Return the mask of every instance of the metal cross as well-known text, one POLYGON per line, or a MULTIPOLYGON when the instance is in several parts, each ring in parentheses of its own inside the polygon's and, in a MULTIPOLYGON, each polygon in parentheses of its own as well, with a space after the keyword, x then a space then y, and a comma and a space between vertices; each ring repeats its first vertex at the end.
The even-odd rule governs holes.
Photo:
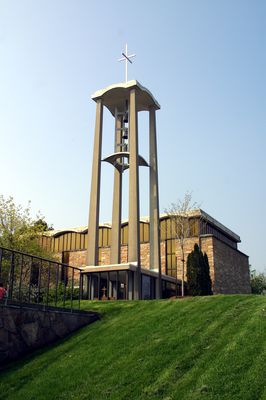
POLYGON ((132 65, 132 61, 129 59, 135 57, 136 55, 137 54, 133 54, 129 55, 128 52, 127 44, 126 43, 126 48, 125 52, 122 52, 122 55, 123 57, 117 60, 120 61, 125 61, 125 73, 126 83, 128 80, 128 63, 129 61, 132 65))

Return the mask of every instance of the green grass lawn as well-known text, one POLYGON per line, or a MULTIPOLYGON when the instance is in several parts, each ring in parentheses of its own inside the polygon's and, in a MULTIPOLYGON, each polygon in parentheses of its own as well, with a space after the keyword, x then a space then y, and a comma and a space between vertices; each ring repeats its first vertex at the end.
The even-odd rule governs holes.
POLYGON ((82 329, 67 339, 25 358, 20 362, 12 364, 9 369, 0 373, 0 398, 17 400, 90 399, 95 400, 120 399, 179 400, 186 399, 249 400, 266 399, 266 296, 215 296, 177 300, 117 302, 95 302, 83 301, 81 305, 82 309, 95 310, 102 314, 102 320, 82 329))

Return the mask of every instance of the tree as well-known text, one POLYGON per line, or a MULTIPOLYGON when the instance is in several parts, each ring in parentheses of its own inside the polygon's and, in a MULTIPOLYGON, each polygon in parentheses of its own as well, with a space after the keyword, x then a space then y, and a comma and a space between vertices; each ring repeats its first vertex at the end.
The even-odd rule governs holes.
POLYGON ((53 225, 50 225, 50 227, 46 221, 45 221, 43 217, 41 217, 35 221, 34 222, 34 227, 37 228, 38 231, 45 232, 52 230, 53 230, 53 225))
POLYGON ((208 258, 205 252, 204 255, 197 244, 194 244, 194 250, 188 255, 187 262, 187 286, 188 294, 194 296, 212 295, 211 281, 210 277, 209 268, 208 258))
MULTIPOLYGON (((169 218, 171 222, 171 226, 173 238, 179 241, 181 252, 182 260, 181 258, 182 266, 182 280, 181 295, 184 296, 184 280, 185 260, 184 249, 185 239, 191 236, 191 218, 195 210, 200 208, 199 204, 195 202, 192 202, 192 196, 191 192, 186 192, 183 199, 179 199, 174 203, 171 204, 169 208, 165 210, 165 212, 169 218)), ((200 216, 199 218, 201 219, 204 217, 200 216)))
POLYGON ((197 252, 192 252, 188 255, 187 262, 187 288, 188 294, 192 295, 193 296, 198 295, 200 292, 200 280, 198 264, 199 264, 198 256, 197 252))
POLYGON ((212 282, 210 276, 210 269, 209 264, 208 257, 206 253, 204 253, 203 258, 204 258, 203 267, 203 272, 202 270, 203 275, 202 279, 203 285, 203 295, 211 295, 213 294, 212 289, 212 282))
POLYGON ((264 294, 266 291, 266 275, 263 273, 257 273, 256 270, 252 270, 250 274, 251 292, 254 294, 264 294))
POLYGON ((13 197, 10 197, 6 199, 0 194, 0 246, 36 255, 44 257, 51 257, 51 254, 42 248, 38 239, 44 230, 47 230, 48 226, 43 217, 39 215, 36 216, 36 220, 33 220, 30 215, 30 201, 25 209, 20 205, 15 204, 13 197))

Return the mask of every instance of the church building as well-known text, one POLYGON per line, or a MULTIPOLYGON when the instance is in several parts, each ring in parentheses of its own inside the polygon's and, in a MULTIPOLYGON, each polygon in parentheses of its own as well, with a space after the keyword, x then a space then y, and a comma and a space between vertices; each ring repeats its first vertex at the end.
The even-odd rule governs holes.
POLYGON ((158 299, 176 295, 176 286, 180 295, 181 281, 184 275, 182 266, 186 264, 187 256, 193 249, 196 242, 208 256, 213 289, 214 293, 250 293, 248 257, 239 251, 237 247, 240 237, 200 209, 194 211, 187 217, 190 228, 184 243, 184 257, 181 251, 180 242, 174 232, 171 219, 166 215, 159 215, 159 200, 157 146, 156 113, 160 109, 160 105, 149 90, 135 80, 127 81, 127 64, 134 55, 128 55, 127 48, 121 59, 126 65, 126 82, 111 85, 94 93, 92 99, 96 105, 89 215, 88 227, 49 232, 41 238, 43 246, 59 255, 63 263, 82 268, 82 280, 85 281, 87 298, 92 299, 108 298, 113 299, 158 299), (99 224, 101 192, 101 169, 104 162, 113 165, 113 182, 112 219, 111 223, 99 224), (140 218, 140 199, 139 168, 149 168, 149 193, 147 200, 149 207, 149 218, 140 218), (114 120, 113 139, 113 147, 108 155, 102 155, 102 149, 104 118, 104 111, 110 113, 114 120), (141 130, 138 121, 140 112, 147 113, 149 121, 148 129, 141 135, 147 135, 149 142, 149 159, 145 161, 139 150, 139 135, 141 130), (128 217, 126 221, 121 221, 123 180, 124 171, 128 171, 129 184, 128 191, 128 217))
MULTIPOLYGON (((201 250, 207 254, 209 262, 213 290, 214 294, 250 294, 249 267, 248 256, 238 250, 238 245, 241 241, 239 236, 200 209, 192 212, 190 218, 190 235, 184 240, 185 260, 185 282, 186 280, 186 260, 188 255, 193 249, 195 243, 199 244, 201 250)), ((103 267, 110 265, 111 223, 99 224, 99 243, 98 253, 99 265, 91 274, 91 279, 95 279, 95 289, 92 298, 102 298, 105 293, 110 298, 128 299, 127 289, 128 259, 128 221, 123 221, 121 227, 121 269, 117 272, 109 271, 109 281, 118 281, 119 289, 117 293, 114 289, 110 290, 111 285, 109 282, 109 293, 107 293, 108 279, 108 267, 103 267)), ((166 215, 160 215, 160 243, 161 265, 162 281, 162 297, 169 297, 175 294, 175 284, 178 283, 178 294, 181 295, 182 263, 182 254, 179 242, 174 236, 170 218, 166 215)), ((59 256, 60 260, 66 264, 86 268, 86 263, 88 232, 87 226, 77 228, 49 231, 42 237, 42 245, 59 256)), ((149 268, 150 262, 150 250, 149 237, 150 231, 149 218, 140 218, 140 242, 141 266, 143 273, 143 298, 154 298, 154 289, 150 283, 152 273, 149 268)))

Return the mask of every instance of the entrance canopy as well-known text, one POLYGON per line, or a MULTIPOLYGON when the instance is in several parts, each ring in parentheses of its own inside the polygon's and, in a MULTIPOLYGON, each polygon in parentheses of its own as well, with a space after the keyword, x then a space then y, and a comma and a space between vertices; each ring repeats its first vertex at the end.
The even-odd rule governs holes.
MULTIPOLYGON (((138 270, 137 263, 125 263, 123 264, 98 266, 91 266, 83 267, 82 273, 83 279, 87 277, 87 295, 88 299, 93 300, 97 299, 100 300, 115 300, 132 300, 136 299, 134 292, 134 284, 138 270)), ((142 268, 140 270, 141 289, 137 299, 156 299, 156 283, 159 278, 158 271, 142 268)), ((162 294, 164 298, 166 298, 176 295, 176 284, 181 287, 181 281, 177 281, 173 276, 162 275, 162 294)))

